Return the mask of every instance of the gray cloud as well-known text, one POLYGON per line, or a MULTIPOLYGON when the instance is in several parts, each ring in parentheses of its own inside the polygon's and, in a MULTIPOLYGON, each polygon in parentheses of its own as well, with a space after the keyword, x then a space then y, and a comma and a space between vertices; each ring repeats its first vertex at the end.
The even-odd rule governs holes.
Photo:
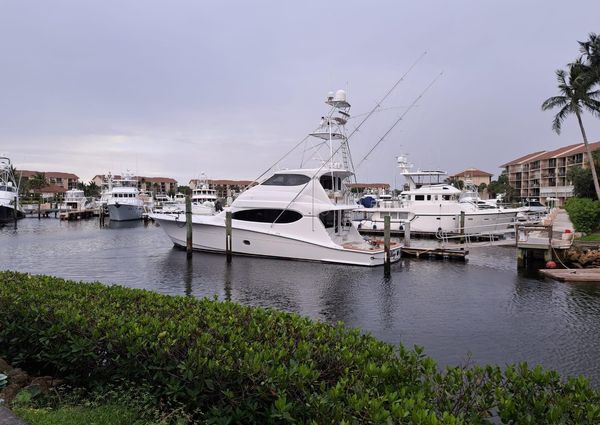
MULTIPOLYGON (((552 114, 540 112, 541 101, 556 93, 553 71, 577 57, 577 43, 591 31, 599 32, 600 6, 596 0, 581 1, 566 14, 562 1, 428 1, 334 2, 151 1, 3 1, 0 24, 0 150, 11 156, 18 167, 73 171, 86 180, 98 173, 131 169, 143 174, 171 175, 183 183, 205 171, 210 177, 254 178, 316 125, 326 109, 322 102, 327 91, 347 87, 355 115, 367 111, 425 49, 429 53, 389 100, 386 106, 407 106, 442 69, 444 76, 358 171, 359 180, 394 182, 396 153, 409 152, 416 166, 445 168, 452 173, 472 165, 495 173, 499 164, 534 150, 554 148, 581 140, 575 120, 568 121, 560 138, 551 131, 552 114)), ((351 143, 357 162, 402 111, 392 108, 375 116, 351 143)), ((600 140, 600 120, 587 116, 585 121, 590 139, 600 140)))

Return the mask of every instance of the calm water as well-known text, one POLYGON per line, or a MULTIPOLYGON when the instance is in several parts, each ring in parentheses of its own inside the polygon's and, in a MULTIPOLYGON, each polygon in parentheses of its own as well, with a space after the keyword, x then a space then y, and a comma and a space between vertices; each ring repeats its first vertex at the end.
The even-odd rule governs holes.
POLYGON ((472 248, 468 263, 406 259, 392 266, 392 278, 383 280, 383 268, 368 268, 237 257, 228 268, 222 255, 195 253, 191 262, 187 263, 185 252, 175 249, 159 227, 152 224, 127 223, 100 229, 97 221, 63 222, 53 219, 30 219, 20 220, 18 231, 8 227, 0 229, 0 268, 53 275, 71 279, 117 283, 131 287, 144 288, 167 294, 190 294, 197 297, 217 297, 251 305, 271 307, 301 314, 329 322, 344 321, 349 327, 357 327, 391 343, 419 344, 441 365, 467 362, 503 364, 520 361, 539 363, 567 375, 585 374, 596 387, 600 387, 600 286, 591 284, 572 285, 517 273, 514 250, 506 247, 472 248))

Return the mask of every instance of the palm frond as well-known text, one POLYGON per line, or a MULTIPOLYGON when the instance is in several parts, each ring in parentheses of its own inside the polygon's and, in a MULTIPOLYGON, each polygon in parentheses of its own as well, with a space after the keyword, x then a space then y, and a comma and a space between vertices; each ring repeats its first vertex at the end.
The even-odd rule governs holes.
POLYGON ((556 107, 561 107, 565 106, 568 102, 566 96, 554 96, 549 98, 544 101, 541 107, 544 111, 555 108, 556 107))
POLYGON ((561 130, 562 123, 567 116, 572 112, 570 105, 566 105, 556 114, 553 121, 552 128, 557 134, 560 134, 561 130))

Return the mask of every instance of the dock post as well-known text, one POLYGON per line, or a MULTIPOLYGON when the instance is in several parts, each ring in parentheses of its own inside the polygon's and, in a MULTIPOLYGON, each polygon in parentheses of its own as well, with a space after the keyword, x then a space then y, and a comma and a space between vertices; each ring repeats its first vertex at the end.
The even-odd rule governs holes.
MULTIPOLYGON (((460 233, 461 237, 460 239, 460 243, 463 244, 465 243, 464 234, 465 236, 465 211, 461 211, 460 218, 460 233)), ((464 249, 464 246, 463 248, 460 249, 464 249)))
POLYGON ((408 247, 409 246, 410 246, 411 235, 410 230, 410 221, 408 220, 407 219, 404 223, 404 246, 408 247))
POLYGON ((391 263, 390 252, 390 214, 384 216, 384 275, 389 277, 390 273, 390 267, 391 263))
POLYGON ((14 198, 13 219, 14 217, 14 229, 17 229, 18 211, 17 212, 18 206, 18 199, 16 195, 14 198))
POLYGON ((232 255, 232 212, 230 211, 226 211, 226 253, 227 263, 231 263, 232 255))
POLYGON ((518 268, 522 268, 525 266, 526 258, 526 250, 521 248, 517 248, 517 264, 518 268))
POLYGON ((187 257, 189 260, 192 256, 192 250, 193 246, 192 242, 192 212, 191 199, 188 194, 186 197, 186 231, 187 229, 186 236, 186 247, 187 257))
POLYGON ((38 220, 42 219, 41 218, 41 202, 39 198, 38 200, 38 220))

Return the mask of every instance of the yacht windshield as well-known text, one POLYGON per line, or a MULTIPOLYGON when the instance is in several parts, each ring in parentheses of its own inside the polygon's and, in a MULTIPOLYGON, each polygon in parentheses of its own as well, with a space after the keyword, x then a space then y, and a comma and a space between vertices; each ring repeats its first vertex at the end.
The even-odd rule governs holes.
POLYGON ((283 186, 298 186, 306 183, 310 181, 310 177, 305 175, 297 174, 275 174, 264 182, 261 185, 283 186))

